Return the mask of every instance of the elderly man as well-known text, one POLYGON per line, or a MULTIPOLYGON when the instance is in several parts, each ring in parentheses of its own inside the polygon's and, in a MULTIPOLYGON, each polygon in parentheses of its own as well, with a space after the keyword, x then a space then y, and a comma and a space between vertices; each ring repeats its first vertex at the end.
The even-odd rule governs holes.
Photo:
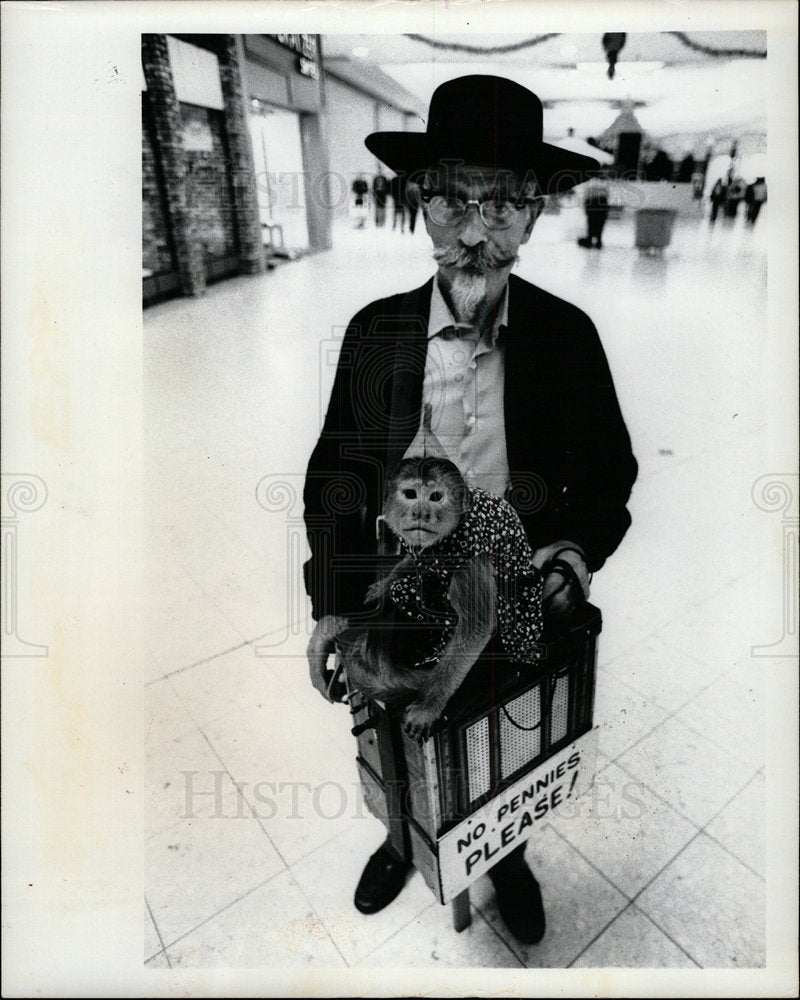
MULTIPOLYGON (((374 573, 375 531, 386 475, 399 459, 418 450, 423 410, 430 404, 431 429, 468 482, 507 498, 517 509, 543 575, 546 613, 563 614, 588 597, 590 577, 617 547, 631 522, 626 507, 637 469, 605 356, 593 323, 578 308, 511 274, 520 246, 529 240, 546 195, 559 194, 586 179, 597 166, 596 161, 542 142, 542 104, 534 94, 512 81, 491 76, 466 76, 441 85, 432 96, 426 133, 374 133, 365 145, 394 171, 421 183, 424 217, 439 272, 420 288, 369 304, 353 318, 346 332, 322 433, 308 465, 304 509, 311 557, 304 569, 316 626, 307 650, 312 683, 327 698, 327 661, 337 635, 363 611, 364 595, 374 573)), ((545 921, 539 884, 524 862, 524 844, 490 871, 501 916, 518 940, 534 943, 544 935, 545 921)), ((355 905, 363 913, 378 912, 400 893, 410 864, 386 842, 369 860, 356 890, 355 905)))

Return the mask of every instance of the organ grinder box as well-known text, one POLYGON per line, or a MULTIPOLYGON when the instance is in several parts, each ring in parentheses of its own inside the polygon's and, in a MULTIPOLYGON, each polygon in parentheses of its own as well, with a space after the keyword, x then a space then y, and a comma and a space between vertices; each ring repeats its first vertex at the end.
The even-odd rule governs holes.
POLYGON ((601 611, 587 603, 560 624, 549 622, 542 637, 543 657, 537 665, 513 664, 502 658, 480 663, 451 701, 434 733, 420 744, 405 733, 398 720, 377 701, 363 703, 354 713, 358 768, 367 807, 387 826, 393 845, 412 860, 439 901, 446 904, 513 849, 534 834, 537 826, 552 810, 563 808, 592 786, 596 769, 597 731, 592 727, 597 643, 601 627, 601 611))

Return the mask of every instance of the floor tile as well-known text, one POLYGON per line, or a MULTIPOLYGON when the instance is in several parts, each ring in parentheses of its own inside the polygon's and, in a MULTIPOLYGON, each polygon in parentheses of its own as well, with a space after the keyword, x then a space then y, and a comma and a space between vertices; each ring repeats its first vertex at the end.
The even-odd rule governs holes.
POLYGON ((257 820, 244 812, 238 814, 233 798, 223 801, 224 814, 179 821, 167 829, 148 838, 145 843, 145 880, 148 901, 166 946, 230 903, 286 867, 257 820))
POLYGON ((250 640, 263 634, 271 624, 269 612, 270 594, 269 580, 264 568, 234 573, 221 581, 208 596, 215 606, 246 640, 250 640))
MULTIPOLYGON (((292 873, 348 964, 353 965, 382 944, 436 900, 417 872, 412 871, 402 892, 388 907, 376 914, 364 916, 353 906, 353 895, 362 871, 368 859, 385 838, 385 828, 374 818, 354 823, 338 837, 318 849, 293 866, 292 873)), ((446 925, 448 915, 441 914, 446 925)))
POLYGON ((604 755, 612 760, 650 732, 657 725, 666 718, 667 713, 652 702, 645 699, 630 687, 618 681, 607 671, 601 671, 597 678, 595 692, 594 721, 600 726, 599 746, 604 755))
POLYGON ((707 826, 706 833, 718 842, 760 876, 765 878, 765 780, 762 774, 757 774, 749 784, 736 795, 730 803, 721 810, 707 826))
POLYGON ((704 968, 759 968, 765 965, 765 891, 763 882, 707 836, 700 834, 637 899, 637 906, 704 968))
MULTIPOLYGON (((202 594, 201 590, 184 568, 172 558, 164 558, 165 553, 172 553, 176 544, 176 540, 166 527, 160 523, 156 526, 152 525, 145 525, 148 546, 145 562, 145 604, 148 621, 156 622, 163 617, 169 617, 166 609, 195 601, 202 594)), ((189 518, 190 523, 194 520, 189 518)))
POLYGON ((327 932, 289 872, 284 871, 241 898, 169 947, 168 952, 173 968, 222 967, 226 968, 281 967, 345 967, 345 963, 327 932))
POLYGON ((702 664, 678 650, 662 638, 653 636, 604 666, 605 672, 627 685, 649 702, 653 702, 665 712, 674 712, 710 683, 714 676, 709 674, 702 664))
POLYGON ((201 728, 224 715, 231 715, 247 706, 265 704, 271 693, 271 677, 267 675, 252 646, 240 643, 236 648, 172 675, 170 681, 187 710, 201 728))
POLYGON ((149 837, 169 828, 181 819, 191 816, 209 816, 221 813, 223 801, 236 795, 235 789, 223 766, 199 730, 194 730, 174 739, 148 740, 145 749, 145 775, 144 806, 145 836, 149 837))
POLYGON ((348 706, 342 703, 331 703, 325 700, 311 684, 308 665, 304 651, 308 640, 306 636, 292 638, 286 645, 286 654, 280 657, 270 656, 257 657, 258 661, 268 678, 266 687, 275 692, 281 692, 281 702, 288 716, 292 719, 293 731, 292 742, 301 741, 305 743, 310 737, 316 742, 323 734, 327 743, 336 747, 338 753, 343 754, 350 760, 356 756, 356 739, 351 735, 352 719, 348 706), (296 726, 296 720, 302 720, 302 727, 296 726))
POLYGON ((627 899, 618 891, 548 825, 527 843, 526 860, 541 886, 547 925, 545 937, 538 945, 524 945, 514 939, 504 924, 496 908, 494 890, 488 877, 482 877, 470 888, 470 895, 473 903, 491 923, 495 930, 528 967, 545 968, 566 968, 580 953, 627 904, 627 899))
POLYGON ((604 770, 611 765, 612 761, 601 752, 598 752, 597 757, 596 773, 599 774, 604 770))
POLYGON ((616 595, 633 587, 639 571, 638 565, 630 565, 619 566, 622 556, 621 552, 619 557, 613 557, 594 578, 590 600, 603 610, 602 631, 598 638, 598 666, 602 669, 607 664, 632 648, 637 643, 637 636, 632 636, 624 620, 615 605, 616 595))
POLYGON ((164 611, 149 622, 145 639, 147 647, 160 667, 166 674, 189 666, 241 645, 245 639, 210 599, 202 595, 193 600, 164 611))
POLYGON ((697 968, 696 963, 690 958, 639 910, 631 903, 573 963, 572 968, 697 968))
POLYGON ((197 728, 197 723, 187 709, 174 687, 170 679, 165 678, 147 686, 144 691, 144 720, 145 746, 167 739, 176 739, 197 728))
POLYGON ((675 718, 669 718, 641 742, 618 758, 617 763, 696 825, 704 826, 733 795, 741 790, 756 770, 737 762, 715 744, 686 726, 675 718))
POLYGON ((161 679, 164 675, 164 670, 157 662, 149 650, 145 650, 142 663, 143 663, 142 681, 145 685, 161 679))
POLYGON ((270 718, 266 712, 260 722, 255 709, 240 713, 233 722, 225 718, 208 729, 210 739, 275 845, 289 865, 344 831, 359 825, 366 815, 361 793, 354 753, 340 753, 334 744, 324 739, 315 740, 307 736, 279 743, 269 728, 270 718))
POLYGON ((145 969, 166 969, 171 968, 166 952, 161 952, 156 955, 148 959, 145 963, 145 969))
POLYGON ((593 789, 575 802, 571 811, 564 807, 561 814, 555 814, 551 822, 555 829, 615 886, 631 899, 697 834, 697 828, 650 792, 642 783, 613 764, 597 776, 593 789))
POLYGON ((727 587, 692 614, 687 614, 680 630, 669 640, 682 651, 706 664, 709 672, 717 674, 727 671, 735 664, 750 657, 751 646, 759 641, 758 626, 754 626, 753 612, 755 595, 751 585, 727 587))
POLYGON ((152 915, 145 903, 144 912, 144 959, 147 960, 163 950, 163 946, 158 934, 152 915))
POLYGON ((694 730, 704 735, 738 761, 756 768, 763 766, 765 761, 765 739, 763 686, 757 668, 749 663, 745 685, 727 674, 722 676, 697 695, 676 714, 679 719, 694 730))
POLYGON ((521 968, 522 962, 499 937, 478 911, 474 909, 471 925, 459 933, 453 928, 450 908, 435 902, 359 963, 363 966, 390 968, 394 967, 437 968, 521 968))
MULTIPOLYGON (((177 574, 182 571, 192 576, 192 570, 202 565, 203 554, 208 555, 209 548, 225 539, 229 540, 227 529, 217 516, 204 505, 201 495, 196 492, 189 492, 179 498, 163 494, 156 494, 152 496, 145 512, 145 518, 150 537, 162 551, 168 551, 171 556, 169 568, 162 567, 158 558, 158 548, 153 547, 149 550, 146 565, 148 574, 154 573, 154 578, 147 581, 157 592, 159 586, 170 579, 169 573, 177 574)), ((176 478, 181 476, 180 470, 175 470, 176 478)))
POLYGON ((264 606, 268 604, 269 594, 265 577, 266 565, 254 552, 246 540, 238 537, 220 521, 215 533, 204 538, 205 544, 201 553, 186 553, 187 571, 206 596, 215 602, 241 590, 244 582, 249 580, 253 588, 252 597, 261 597, 264 606))

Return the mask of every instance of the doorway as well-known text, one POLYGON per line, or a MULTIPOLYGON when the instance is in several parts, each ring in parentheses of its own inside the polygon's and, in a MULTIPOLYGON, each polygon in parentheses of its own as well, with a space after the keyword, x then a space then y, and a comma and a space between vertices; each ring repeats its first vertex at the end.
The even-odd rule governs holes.
POLYGON ((254 102, 248 119, 254 154, 257 192, 264 244, 268 251, 279 253, 307 250, 309 242, 306 208, 304 168, 299 114, 266 105, 261 102, 254 102))

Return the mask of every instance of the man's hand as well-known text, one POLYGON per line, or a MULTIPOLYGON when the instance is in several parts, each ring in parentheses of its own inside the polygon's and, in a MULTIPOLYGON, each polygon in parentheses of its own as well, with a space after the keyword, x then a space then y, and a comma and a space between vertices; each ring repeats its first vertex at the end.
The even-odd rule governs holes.
POLYGON ((590 576, 580 546, 567 540, 562 540, 536 550, 533 557, 534 565, 543 572, 543 607, 546 615, 564 616, 588 599, 590 576), (565 563, 569 568, 557 566, 559 562, 565 563))
POLYGON ((324 616, 318 621, 312 634, 307 649, 307 656, 309 664, 311 683, 328 702, 333 701, 328 692, 328 684, 329 680, 327 668, 328 657, 335 651, 335 638, 348 627, 347 619, 337 616, 324 616))

